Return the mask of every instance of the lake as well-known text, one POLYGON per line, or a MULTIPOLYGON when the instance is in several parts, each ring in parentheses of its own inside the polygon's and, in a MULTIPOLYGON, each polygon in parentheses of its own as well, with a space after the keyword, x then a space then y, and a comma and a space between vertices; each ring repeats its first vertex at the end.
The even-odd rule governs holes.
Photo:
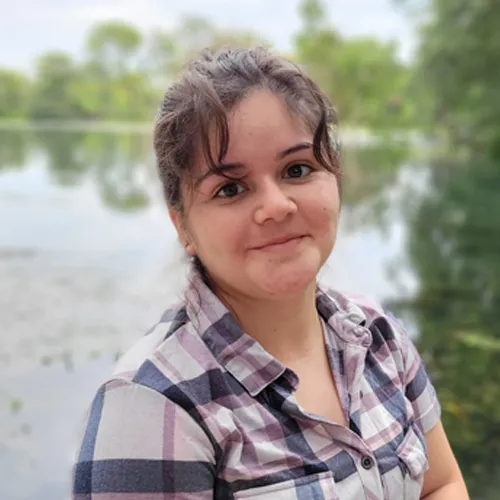
MULTIPOLYGON (((84 413, 100 381, 109 373, 117 357, 154 324, 172 299, 180 295, 185 275, 185 263, 164 204, 156 175, 150 137, 147 133, 0 130, 0 315, 2 323, 0 350, 0 498, 10 499, 61 500, 68 497, 72 457, 84 413)), ((337 245, 324 271, 324 279, 340 289, 364 292, 399 311, 413 337, 423 332, 421 309, 422 286, 432 282, 432 263, 452 261, 458 254, 452 242, 443 244, 449 255, 433 254, 434 238, 430 226, 446 208, 441 187, 450 174, 446 166, 438 171, 404 145, 368 143, 344 148, 344 166, 343 207, 337 245)), ((499 237, 498 223, 489 216, 488 228, 478 223, 474 262, 481 261, 485 246, 478 237, 499 237)), ((453 205, 443 234, 459 234, 464 214, 453 205)), ((479 286, 497 294, 498 277, 485 277, 479 286)), ((443 306, 447 293, 436 293, 428 298, 433 308, 443 306)), ((472 296, 462 295, 462 303, 476 310, 478 306, 472 296)), ((463 283, 449 279, 449 292, 460 290, 463 283)), ((462 198, 476 211, 477 194, 462 198)))

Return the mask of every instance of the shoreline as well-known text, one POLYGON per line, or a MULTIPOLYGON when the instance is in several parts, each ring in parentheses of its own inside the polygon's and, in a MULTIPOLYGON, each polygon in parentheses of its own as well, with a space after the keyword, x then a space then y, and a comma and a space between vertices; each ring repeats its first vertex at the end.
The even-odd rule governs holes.
MULTIPOLYGON (((151 135, 153 131, 154 122, 132 122, 89 120, 46 120, 40 121, 18 120, 0 120, 0 131, 25 131, 74 132, 122 133, 131 133, 151 135)), ((376 130, 346 125, 339 129, 341 142, 345 145, 370 145, 388 140, 392 142, 408 142, 415 145, 429 144, 435 140, 423 132, 417 129, 385 131, 376 132, 376 130)))

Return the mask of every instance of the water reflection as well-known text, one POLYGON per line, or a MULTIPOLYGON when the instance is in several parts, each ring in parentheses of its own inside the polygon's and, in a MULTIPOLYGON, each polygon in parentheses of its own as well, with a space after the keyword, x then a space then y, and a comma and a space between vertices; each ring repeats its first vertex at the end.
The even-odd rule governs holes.
POLYGON ((149 198, 141 175, 145 170, 141 168, 145 161, 149 160, 147 152, 151 149, 149 137, 136 134, 99 134, 79 133, 63 134, 53 131, 39 132, 35 135, 37 145, 41 147, 48 158, 50 172, 57 184, 70 185, 80 184, 90 176, 98 189, 102 200, 107 206, 122 210, 137 210, 147 206, 149 198))
MULTIPOLYGON (((179 294, 185 275, 178 246, 163 203, 147 134, 75 133, 41 131, 1 132, 0 137, 0 248, 0 311, 5 332, 0 347, 0 405, 4 410, 0 430, 0 497, 14 500, 23 498, 62 499, 66 494, 70 461, 68 449, 93 390, 117 357, 158 318, 166 303, 179 294), (10 480, 21 473, 24 481, 10 480)), ((367 292, 383 302, 392 301, 408 318, 413 332, 419 330, 434 373, 443 381, 445 408, 469 394, 456 392, 450 367, 447 346, 461 325, 460 333, 489 334, 493 329, 493 313, 498 302, 496 248, 487 243, 492 234, 498 235, 493 201, 486 201, 489 220, 478 206, 484 195, 484 184, 499 182, 491 173, 488 181, 479 182, 480 173, 419 165, 405 145, 372 145, 344 150, 343 212, 338 243, 324 275, 339 288, 367 292), (477 263, 489 252, 489 260, 477 263), (460 295, 462 301, 449 301, 460 295)), ((453 340, 461 357, 451 358, 457 363, 473 350, 476 361, 486 367, 492 353, 470 346, 470 342, 453 340)), ((476 393, 474 404, 483 404, 476 393)))
POLYGON ((17 131, 3 130, 0 133, 0 171, 4 169, 14 169, 23 168, 26 164, 26 157, 28 150, 29 139, 29 134, 17 131))
POLYGON ((444 419, 460 463, 468 473, 468 483, 475 498, 497 498, 500 487, 498 457, 500 450, 500 330, 497 322, 500 309, 500 199, 498 192, 500 185, 500 165, 483 160, 479 155, 465 163, 440 161, 432 171, 431 188, 408 215, 407 223, 409 228, 408 259, 419 279, 419 290, 410 300, 398 303, 399 309, 410 313, 419 326, 420 334, 419 346, 426 353, 429 368, 435 380, 444 409, 444 419))

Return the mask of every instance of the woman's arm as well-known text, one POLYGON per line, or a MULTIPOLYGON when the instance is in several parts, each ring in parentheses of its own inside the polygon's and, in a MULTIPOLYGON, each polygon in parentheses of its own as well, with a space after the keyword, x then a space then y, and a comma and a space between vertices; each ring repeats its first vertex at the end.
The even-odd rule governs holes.
POLYGON ((73 500, 115 498, 161 500, 204 500, 213 498, 215 463, 213 446, 205 433, 188 413, 158 392, 144 386, 123 380, 113 380, 100 389, 92 404, 80 449, 73 472, 73 500))
POLYGON ((425 436, 428 453, 429 467, 424 477, 424 483, 421 498, 427 500, 470 500, 465 483, 441 422, 440 420, 425 436))

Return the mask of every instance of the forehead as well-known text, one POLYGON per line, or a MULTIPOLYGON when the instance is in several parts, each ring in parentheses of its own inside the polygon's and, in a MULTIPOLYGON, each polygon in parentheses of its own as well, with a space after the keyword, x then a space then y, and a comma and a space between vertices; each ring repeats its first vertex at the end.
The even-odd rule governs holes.
POLYGON ((312 141, 312 133, 301 119, 290 111, 282 98, 268 91, 254 91, 239 103, 228 116, 229 145, 225 160, 248 162, 253 158, 275 156, 277 152, 282 151, 299 142, 312 141))

